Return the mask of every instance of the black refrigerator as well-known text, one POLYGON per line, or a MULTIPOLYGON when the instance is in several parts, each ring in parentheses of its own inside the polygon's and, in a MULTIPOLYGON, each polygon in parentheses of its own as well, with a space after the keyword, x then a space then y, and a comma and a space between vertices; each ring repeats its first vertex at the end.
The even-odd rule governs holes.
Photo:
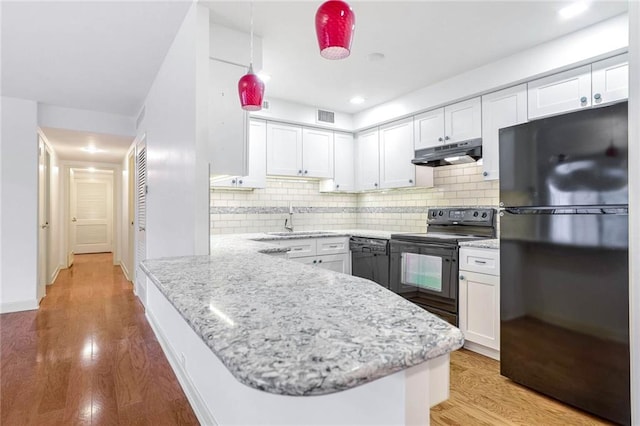
POLYGON ((522 385, 599 416, 621 424, 630 424, 629 291, 628 220, 628 143, 627 102, 534 121, 500 130, 499 145, 500 166, 501 346, 501 374, 522 385))

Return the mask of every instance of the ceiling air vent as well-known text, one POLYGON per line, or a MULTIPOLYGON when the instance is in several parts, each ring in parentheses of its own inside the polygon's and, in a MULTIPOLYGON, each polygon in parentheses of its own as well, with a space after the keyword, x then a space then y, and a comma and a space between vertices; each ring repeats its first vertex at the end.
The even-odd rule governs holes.
POLYGON ((329 123, 334 124, 335 122, 335 113, 330 111, 321 110, 317 110, 317 122, 322 123, 329 123))
POLYGON ((270 104, 268 100, 263 100, 262 105, 262 109, 265 110, 269 110, 270 108, 270 104))

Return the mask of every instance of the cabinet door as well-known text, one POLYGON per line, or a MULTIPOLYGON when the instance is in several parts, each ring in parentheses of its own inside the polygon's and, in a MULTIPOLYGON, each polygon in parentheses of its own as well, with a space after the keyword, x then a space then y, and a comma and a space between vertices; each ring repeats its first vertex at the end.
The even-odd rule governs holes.
POLYGON ((482 128, 483 174, 486 180, 494 180, 499 178, 499 129, 510 126, 523 123, 527 121, 527 91, 526 84, 520 85, 482 96, 482 128))
POLYGON ((499 283, 500 279, 498 276, 469 272, 461 270, 459 285, 459 325, 467 341, 476 343, 498 351, 500 350, 500 294, 499 283))
POLYGON ((386 125, 379 128, 380 173, 380 188, 394 188, 415 186, 415 166, 410 162, 414 157, 413 130, 413 119, 408 119, 386 125))
POLYGON ((237 187, 239 177, 235 176, 224 176, 222 177, 212 177, 211 182, 211 186, 215 188, 233 188, 237 187))
POLYGON ((219 175, 247 175, 248 161, 248 145, 247 141, 248 127, 248 114, 241 109, 237 93, 237 82, 246 72, 246 68, 236 65, 214 60, 209 60, 210 85, 209 102, 209 155, 211 166, 211 173, 219 175))
POLYGON ((354 139, 352 134, 342 133, 335 133, 334 138, 334 179, 333 181, 334 189, 338 191, 353 191, 355 188, 355 180, 354 165, 355 161, 354 154, 354 139))
POLYGON ((414 145, 416 150, 430 147, 440 145, 444 143, 444 108, 440 108, 435 110, 425 112, 414 117, 414 132, 415 138, 414 145))
POLYGON ((345 274, 349 273, 348 269, 349 261, 349 254, 338 254, 334 255, 318 256, 316 265, 324 269, 331 270, 336 272, 345 273, 345 274))
POLYGON ((379 189, 379 157, 378 134, 378 129, 362 133, 357 136, 355 149, 356 157, 355 169, 356 175, 356 190, 362 190, 379 189))
POLYGON ((324 178, 332 178, 334 170, 334 136, 332 131, 304 128, 302 135, 302 164, 303 176, 307 177, 324 178))
POLYGON ((577 68, 532 81, 527 84, 528 88, 528 118, 533 119, 577 110, 591 106, 591 65, 587 65, 582 67, 577 68))
POLYGON ((628 59, 627 54, 624 54, 603 60, 592 64, 592 83, 593 105, 596 106, 623 100, 628 98, 629 87, 628 66, 628 59))
POLYGON ((238 187, 255 188, 262 188, 266 187, 266 121, 251 119, 250 124, 249 149, 249 166, 248 175, 238 178, 237 183, 238 187))
POLYGON ((445 127, 445 143, 450 143, 480 138, 481 136, 481 101, 479 97, 444 107, 445 127))
POLYGON ((298 126, 279 124, 267 122, 267 175, 300 176, 302 172, 302 128, 298 126))

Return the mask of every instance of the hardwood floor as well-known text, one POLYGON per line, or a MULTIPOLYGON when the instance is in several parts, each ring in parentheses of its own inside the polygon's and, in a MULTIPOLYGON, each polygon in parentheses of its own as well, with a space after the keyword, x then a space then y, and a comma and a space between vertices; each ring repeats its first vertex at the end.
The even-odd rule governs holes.
POLYGON ((197 420, 144 315, 143 307, 133 294, 131 284, 124 277, 120 268, 112 266, 112 254, 75 255, 75 264, 71 269, 61 271, 55 283, 48 288, 39 310, 0 315, 0 425, 69 425, 74 424, 119 425, 197 425, 197 420))
POLYGON ((610 425, 606 421, 565 405, 559 402, 521 386, 500 375, 498 362, 494 360, 463 349, 451 354, 451 388, 450 399, 432 408, 431 413, 431 422, 432 426, 475 425, 495 426, 500 425, 524 425, 557 426, 580 425, 610 425))

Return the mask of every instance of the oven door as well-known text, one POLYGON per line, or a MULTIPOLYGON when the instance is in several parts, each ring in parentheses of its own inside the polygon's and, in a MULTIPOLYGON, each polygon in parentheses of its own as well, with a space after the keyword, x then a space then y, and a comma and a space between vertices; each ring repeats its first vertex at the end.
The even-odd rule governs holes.
POLYGON ((457 286, 453 282, 457 283, 456 263, 457 253, 457 246, 433 243, 424 244, 391 240, 391 290, 399 294, 418 293, 439 296, 444 298, 455 299, 457 295, 457 286), (452 277, 456 278, 452 282, 452 277))

